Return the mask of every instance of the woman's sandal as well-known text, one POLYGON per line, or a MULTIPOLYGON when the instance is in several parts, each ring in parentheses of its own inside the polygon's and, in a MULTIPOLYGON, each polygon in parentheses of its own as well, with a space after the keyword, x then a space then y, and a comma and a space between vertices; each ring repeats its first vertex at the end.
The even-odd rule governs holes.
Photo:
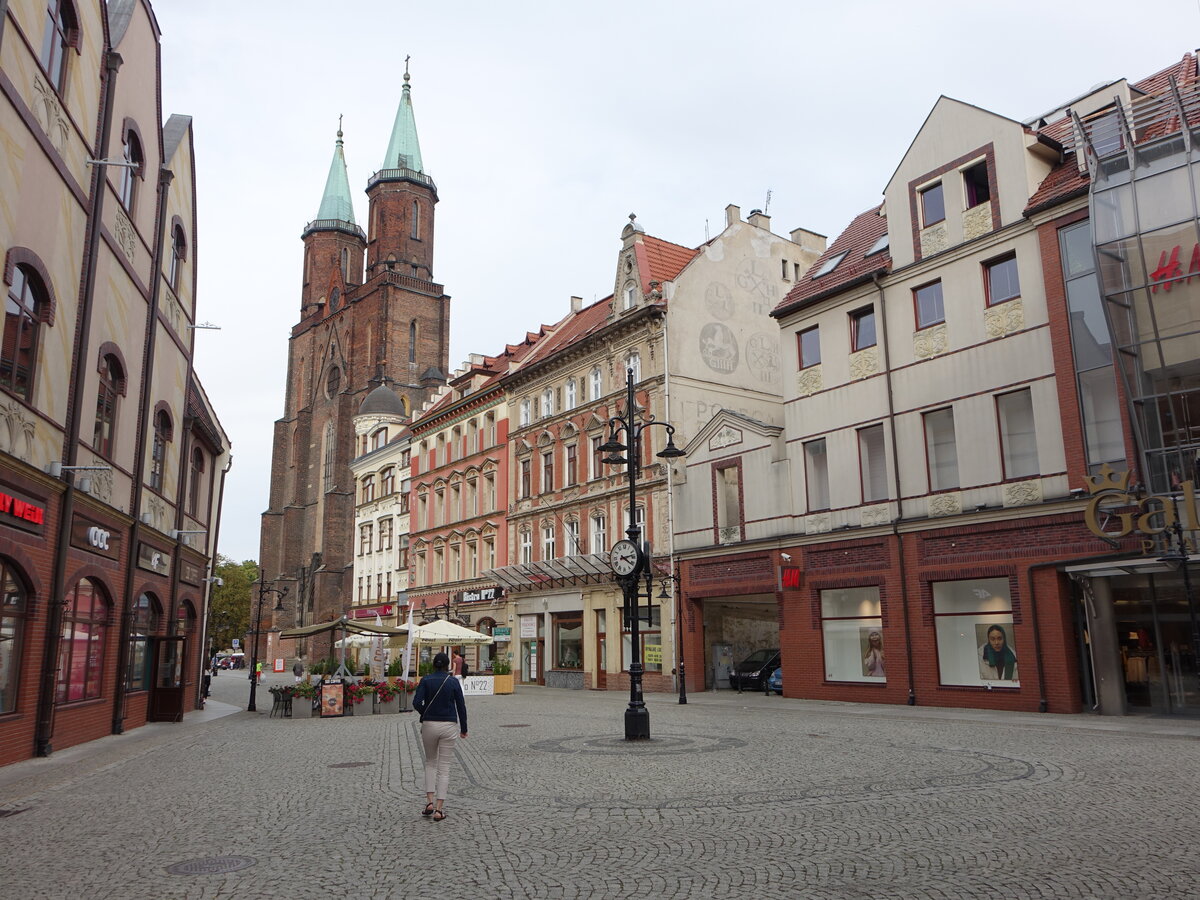
POLYGON ((432 816, 435 810, 434 802, 428 802, 422 811, 421 815, 425 817, 432 816))
POLYGON ((446 817, 444 810, 440 809, 436 809, 433 814, 432 818, 434 822, 439 822, 445 819, 446 817))

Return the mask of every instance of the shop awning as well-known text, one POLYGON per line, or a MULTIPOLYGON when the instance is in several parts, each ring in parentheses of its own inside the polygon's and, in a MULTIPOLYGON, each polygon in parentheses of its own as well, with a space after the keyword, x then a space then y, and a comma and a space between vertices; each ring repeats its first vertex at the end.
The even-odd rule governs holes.
POLYGON ((362 621, 351 620, 344 616, 336 620, 285 630, 279 636, 284 639, 308 637, 330 631, 343 631, 349 634, 378 635, 386 636, 407 634, 408 630, 407 626, 378 626, 362 621))

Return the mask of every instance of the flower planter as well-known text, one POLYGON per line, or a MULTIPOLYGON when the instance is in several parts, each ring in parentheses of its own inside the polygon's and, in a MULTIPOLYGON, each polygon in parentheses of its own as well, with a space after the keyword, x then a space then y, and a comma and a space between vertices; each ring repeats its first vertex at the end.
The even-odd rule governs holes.
POLYGON ((376 699, 375 712, 381 714, 392 714, 399 713, 400 709, 399 694, 386 701, 376 699))
POLYGON ((314 714, 313 707, 314 699, 305 697, 296 696, 292 697, 291 718, 311 718, 314 714))
POLYGON ((494 685, 494 694, 512 694, 514 691, 514 677, 512 673, 506 674, 493 675, 494 685))

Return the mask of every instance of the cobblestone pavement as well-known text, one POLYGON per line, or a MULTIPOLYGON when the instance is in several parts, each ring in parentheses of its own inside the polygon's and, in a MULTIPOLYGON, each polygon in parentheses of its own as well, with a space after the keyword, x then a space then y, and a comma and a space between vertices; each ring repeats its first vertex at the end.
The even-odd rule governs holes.
POLYGON ((471 738, 460 742, 444 823, 422 819, 421 753, 413 714, 325 720, 269 718, 271 696, 262 687, 258 713, 244 712, 248 680, 228 672, 216 679, 210 708, 178 725, 159 724, 0 770, 0 896, 7 898, 204 898, 616 898, 988 898, 1196 898, 1200 893, 1195 804, 1200 791, 1200 722, 1153 718, 1110 719, 820 703, 734 693, 692 695, 685 707, 669 696, 649 696, 653 741, 629 746, 621 739, 626 696, 520 687, 514 696, 470 698, 471 738))

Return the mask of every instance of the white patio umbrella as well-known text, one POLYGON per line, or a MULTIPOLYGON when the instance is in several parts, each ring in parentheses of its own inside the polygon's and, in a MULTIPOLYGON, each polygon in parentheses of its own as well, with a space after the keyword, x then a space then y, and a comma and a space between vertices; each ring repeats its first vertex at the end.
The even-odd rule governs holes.
POLYGON ((413 643, 420 644, 449 645, 476 645, 493 643, 493 637, 446 620, 439 619, 425 624, 413 627, 410 631, 413 643))

